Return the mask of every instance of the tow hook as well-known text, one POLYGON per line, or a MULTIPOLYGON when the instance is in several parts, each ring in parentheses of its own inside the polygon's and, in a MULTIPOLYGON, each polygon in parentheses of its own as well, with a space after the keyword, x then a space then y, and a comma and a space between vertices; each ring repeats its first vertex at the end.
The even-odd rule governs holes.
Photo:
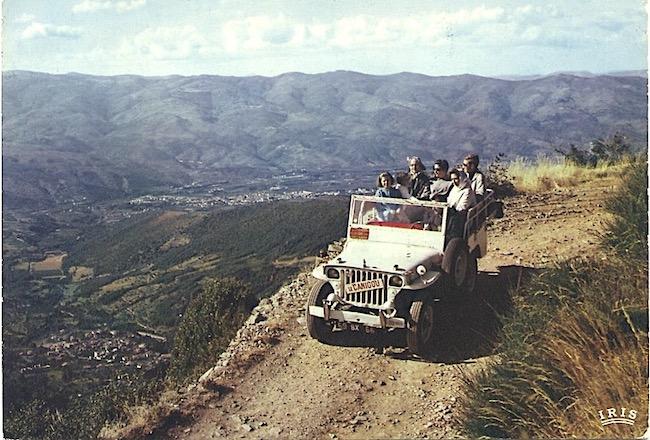
POLYGON ((328 301, 324 301, 323 304, 324 320, 329 322, 330 308, 328 301))
POLYGON ((381 328, 384 329, 386 328, 386 318, 383 310, 379 310, 379 317, 381 328))

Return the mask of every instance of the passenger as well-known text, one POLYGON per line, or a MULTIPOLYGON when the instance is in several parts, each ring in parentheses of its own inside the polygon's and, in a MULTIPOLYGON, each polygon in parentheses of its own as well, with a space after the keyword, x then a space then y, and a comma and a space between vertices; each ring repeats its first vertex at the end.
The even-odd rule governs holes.
MULTIPOLYGON (((377 179, 377 184, 378 188, 375 193, 375 197, 380 197, 401 198, 401 194, 400 191, 393 187, 394 179, 390 173, 386 172, 381 172, 377 179)), ((379 203, 376 207, 377 220, 382 221, 392 221, 397 214, 399 209, 399 205, 379 203)))
POLYGON ((445 202, 453 184, 448 176, 449 165, 446 160, 435 160, 433 168, 433 177, 430 186, 430 199, 441 202, 445 202))
POLYGON ((377 183, 378 190, 377 188, 375 195, 377 197, 385 197, 400 198, 402 197, 401 193, 398 189, 393 186, 395 182, 393 176, 388 172, 383 172, 378 176, 377 183))
POLYGON ((448 218, 446 238, 447 243, 451 238, 458 237, 463 237, 465 223, 467 218, 467 211, 476 204, 476 197, 469 180, 466 174, 462 171, 456 169, 452 169, 449 174, 453 185, 447 198, 448 210, 447 214, 448 218))
POLYGON ((476 154, 470 154, 465 157, 463 161, 463 167, 469 178, 471 182, 471 186, 475 194, 478 201, 482 200, 485 194, 485 178, 482 172, 478 170, 479 160, 479 156, 476 154))
POLYGON ((418 157, 409 157, 408 159, 410 180, 409 188, 410 196, 422 200, 429 200, 429 179, 425 172, 425 168, 420 158, 418 157))
POLYGON ((401 171, 396 173, 395 177, 396 183, 395 188, 399 190, 402 198, 406 199, 410 198, 410 193, 409 189, 410 181, 410 177, 408 173, 401 171))

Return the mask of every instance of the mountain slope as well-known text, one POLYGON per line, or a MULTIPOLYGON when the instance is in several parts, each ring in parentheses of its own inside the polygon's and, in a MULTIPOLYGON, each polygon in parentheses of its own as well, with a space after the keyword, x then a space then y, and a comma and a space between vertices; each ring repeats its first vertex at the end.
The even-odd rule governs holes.
POLYGON ((529 156, 551 151, 554 144, 581 143, 621 131, 634 142, 646 144, 647 132, 646 78, 601 76, 587 78, 563 74, 532 80, 509 81, 468 75, 436 77, 407 73, 385 76, 374 76, 342 71, 312 75, 289 73, 274 77, 169 76, 165 77, 58 75, 19 71, 3 72, 3 146, 5 201, 9 206, 27 203, 46 204, 73 198, 110 198, 166 186, 226 179, 245 180, 248 173, 273 172, 302 168, 316 170, 401 167, 407 155, 418 154, 428 162, 443 156, 455 162, 470 150, 488 158, 500 152, 529 156))

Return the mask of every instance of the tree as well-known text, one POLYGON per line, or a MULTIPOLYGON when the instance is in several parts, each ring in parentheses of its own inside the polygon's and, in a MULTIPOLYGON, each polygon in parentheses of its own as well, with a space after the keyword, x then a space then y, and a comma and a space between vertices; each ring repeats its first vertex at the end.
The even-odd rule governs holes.
POLYGON ((169 376, 174 381, 182 381, 194 375, 199 374, 216 363, 218 356, 227 346, 230 340, 245 319, 254 297, 251 291, 250 286, 233 277, 223 279, 208 279, 204 281, 202 289, 198 295, 190 301, 178 329, 175 337, 169 376))
POLYGON ((587 149, 580 149, 571 143, 568 152, 558 148, 554 150, 564 156, 566 162, 581 166, 586 166, 595 167, 597 163, 612 164, 618 163, 631 154, 632 149, 625 136, 618 132, 609 138, 600 138, 590 142, 587 149))
POLYGON ((627 142, 625 136, 619 133, 617 133, 609 139, 598 139, 590 143, 591 151, 596 158, 598 162, 602 162, 610 164, 620 162, 623 158, 631 153, 631 147, 627 142))

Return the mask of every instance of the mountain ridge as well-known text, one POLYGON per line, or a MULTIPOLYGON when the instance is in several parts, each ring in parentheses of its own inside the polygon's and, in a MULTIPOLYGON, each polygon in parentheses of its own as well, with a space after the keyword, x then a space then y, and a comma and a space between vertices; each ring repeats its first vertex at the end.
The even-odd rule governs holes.
POLYGON ((426 163, 442 156, 453 162, 474 151, 487 161, 498 153, 531 157, 552 153, 554 147, 570 143, 581 144, 620 131, 638 144, 647 144, 647 79, 635 77, 557 75, 531 80, 508 80, 466 75, 438 77, 407 73, 379 76, 343 71, 318 74, 287 73, 274 77, 226 77, 217 75, 146 77, 134 75, 102 76, 11 71, 3 73, 3 110, 5 203, 11 206, 30 204, 40 206, 83 197, 90 199, 113 198, 197 182, 204 183, 223 178, 245 181, 247 173, 231 173, 228 169, 246 168, 251 173, 275 173, 298 169, 325 171, 401 167, 407 155, 420 155, 426 163))

